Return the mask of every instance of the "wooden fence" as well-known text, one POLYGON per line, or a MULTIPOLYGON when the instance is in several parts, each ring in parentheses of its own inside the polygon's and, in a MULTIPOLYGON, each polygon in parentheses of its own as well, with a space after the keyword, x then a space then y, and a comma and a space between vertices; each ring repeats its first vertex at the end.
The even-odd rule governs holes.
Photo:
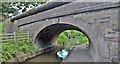
POLYGON ((12 33, 0 34, 0 42, 3 42, 14 41, 14 43, 17 41, 21 40, 25 40, 29 41, 30 37, 32 37, 32 35, 29 31, 26 33, 18 33, 14 32, 12 33))

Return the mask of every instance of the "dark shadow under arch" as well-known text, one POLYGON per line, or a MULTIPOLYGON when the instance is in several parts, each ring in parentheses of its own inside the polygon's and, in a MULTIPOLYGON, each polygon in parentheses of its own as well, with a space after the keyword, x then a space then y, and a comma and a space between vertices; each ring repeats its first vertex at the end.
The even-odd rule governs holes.
POLYGON ((40 31, 35 38, 34 44, 35 43, 38 47, 42 48, 52 45, 53 43, 57 43, 57 39, 60 33, 66 30, 76 30, 82 32, 84 34, 86 35, 84 36, 88 36, 86 37, 90 40, 89 41, 90 46, 88 48, 89 56, 90 56, 92 61, 96 62, 100 62, 100 57, 98 49, 87 34, 86 32, 81 29, 79 29, 81 28, 73 25, 61 23, 57 23, 55 24, 54 24, 47 26, 41 30, 40 31))
POLYGON ((90 39, 84 31, 83 31, 79 28, 75 26, 67 24, 57 23, 58 24, 53 24, 49 26, 46 27, 40 31, 37 35, 35 39, 35 43, 38 45, 40 46, 38 47, 42 47, 42 48, 50 45, 56 40, 60 33, 66 30, 76 30, 82 32, 84 33, 82 34, 84 34, 88 37, 89 41, 90 39))

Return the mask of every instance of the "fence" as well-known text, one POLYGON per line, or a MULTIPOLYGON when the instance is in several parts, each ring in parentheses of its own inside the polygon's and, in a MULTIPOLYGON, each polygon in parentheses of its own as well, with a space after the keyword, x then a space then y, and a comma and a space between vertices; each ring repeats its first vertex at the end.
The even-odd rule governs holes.
POLYGON ((32 35, 29 31, 26 33, 18 33, 14 32, 12 33, 0 34, 0 42, 3 42, 14 41, 14 43, 19 40, 25 40, 29 41, 30 37, 32 37, 32 35))

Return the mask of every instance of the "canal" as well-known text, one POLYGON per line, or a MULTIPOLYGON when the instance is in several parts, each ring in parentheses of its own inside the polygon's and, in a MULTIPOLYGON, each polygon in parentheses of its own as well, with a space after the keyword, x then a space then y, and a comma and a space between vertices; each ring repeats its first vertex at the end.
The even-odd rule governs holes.
POLYGON ((77 46, 72 49, 67 58, 63 61, 61 61, 57 58, 56 53, 57 51, 56 50, 52 50, 43 54, 40 55, 34 58, 28 60, 25 62, 91 62, 91 58, 89 54, 88 53, 88 49, 83 46, 79 45, 81 46, 77 46))
POLYGON ((25 62, 62 62, 56 57, 56 53, 54 52, 47 52, 45 53, 40 55, 34 58, 28 60, 25 62))

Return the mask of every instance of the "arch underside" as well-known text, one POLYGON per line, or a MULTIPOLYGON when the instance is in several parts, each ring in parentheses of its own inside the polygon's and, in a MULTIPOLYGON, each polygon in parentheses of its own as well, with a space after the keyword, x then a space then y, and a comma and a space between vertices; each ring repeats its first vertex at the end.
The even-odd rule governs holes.
POLYGON ((54 24, 50 26, 48 26, 44 29, 40 31, 36 38, 36 43, 37 43, 41 46, 39 47, 44 47, 48 46, 52 44, 54 39, 56 39, 60 33, 66 30, 74 30, 72 29, 76 30, 80 30, 79 31, 81 30, 77 27, 71 25, 63 24, 54 24))
MULTIPOLYGON (((87 33, 86 35, 84 31, 83 31, 78 27, 73 25, 61 23, 55 23, 57 24, 53 24, 46 27, 39 32, 35 39, 35 43, 36 43, 38 47, 43 48, 51 45, 55 43, 57 43, 57 38, 61 32, 65 31, 66 30, 77 30, 82 32, 88 37, 88 38, 90 42, 90 39, 87 35, 87 33)), ((92 58, 88 61, 88 60, 85 62, 93 61, 94 61, 97 62, 95 61, 99 62, 100 61, 99 57, 100 59, 99 54, 99 53, 97 49, 96 50, 92 43, 91 41, 90 44, 90 45, 88 49, 87 49, 85 53, 88 53, 88 56, 86 57, 92 58)))

